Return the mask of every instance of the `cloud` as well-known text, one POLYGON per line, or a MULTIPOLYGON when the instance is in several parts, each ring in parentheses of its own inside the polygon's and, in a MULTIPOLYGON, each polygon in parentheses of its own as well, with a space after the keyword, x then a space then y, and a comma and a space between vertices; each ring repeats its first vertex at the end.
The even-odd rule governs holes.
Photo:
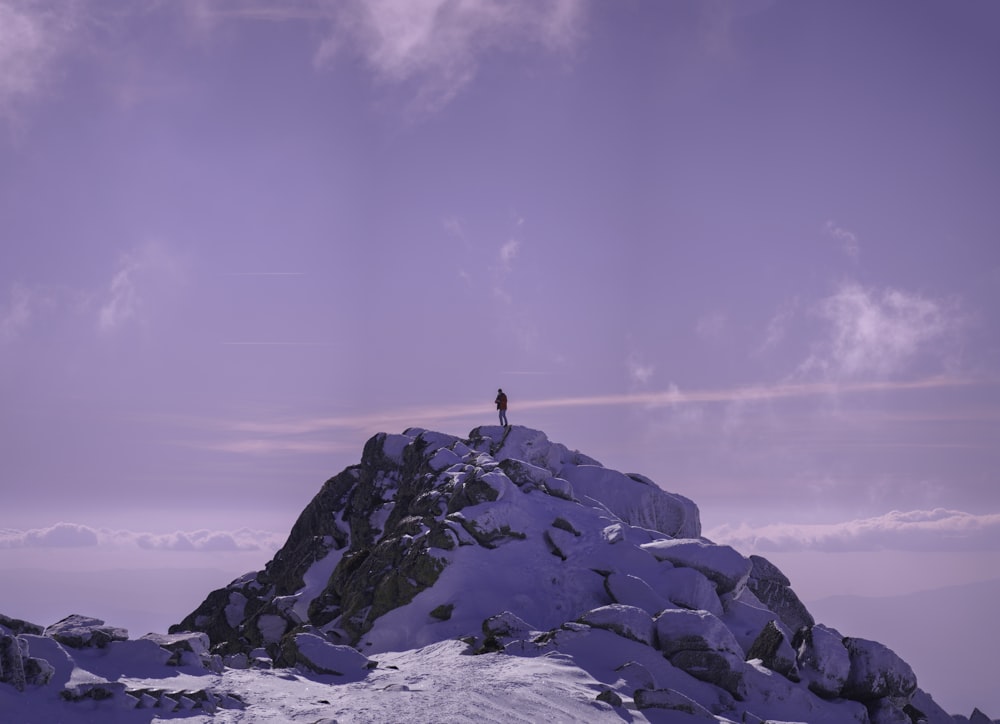
POLYGON ((98 328, 103 333, 112 333, 132 322, 144 323, 147 319, 149 293, 165 280, 176 280, 180 273, 180 263, 170 255, 163 245, 155 243, 146 243, 122 255, 106 291, 98 312, 98 328))
POLYGON ((828 220, 825 225, 824 229, 826 233, 840 244, 843 251, 852 260, 857 261, 860 255, 860 247, 858 235, 847 229, 840 227, 832 220, 828 220))
POLYGON ((71 548, 96 546, 98 542, 98 534, 94 529, 81 525, 61 522, 47 528, 26 530, 25 531, 8 529, 0 530, 0 548, 39 547, 58 547, 71 548))
POLYGON ((207 552, 277 550, 283 544, 285 536, 270 532, 243 528, 235 531, 219 531, 201 530, 188 532, 180 531, 164 534, 93 528, 85 525, 61 522, 50 527, 26 530, 0 529, 0 548, 25 548, 56 547, 69 548, 92 547, 137 547, 148 550, 207 552))
POLYGON ((640 385, 644 385, 648 383, 652 377, 655 371, 655 367, 651 364, 647 363, 637 352, 631 352, 626 359, 626 368, 629 382, 633 384, 640 385))
POLYGON ((893 511, 881 516, 831 524, 776 524, 761 526, 722 526, 707 532, 707 537, 747 552, 794 552, 798 551, 853 552, 887 550, 918 551, 945 551, 1000 550, 1000 513, 978 514, 938 508, 933 510, 893 511))
POLYGON ((762 355, 779 346, 787 337, 788 331, 795 319, 799 304, 797 299, 784 305, 768 322, 764 335, 764 340, 753 354, 762 355))
POLYGON ((263 548, 276 550, 279 546, 274 534, 266 533, 261 538, 261 532, 243 529, 235 532, 229 532, 202 530, 187 532, 180 531, 167 534, 157 534, 143 533, 134 535, 135 544, 144 549, 157 550, 214 552, 259 550, 263 548))
MULTIPOLYGON (((438 426, 463 420, 470 424, 480 423, 490 406, 477 403, 400 408, 363 415, 277 418, 258 420, 179 421, 185 427, 197 429, 194 439, 177 442, 190 447, 239 454, 282 454, 290 452, 302 454, 357 450, 357 438, 349 438, 405 429, 412 426, 438 426), (337 443, 330 443, 330 431, 340 431, 337 443)), ((683 390, 672 384, 665 389, 615 394, 517 400, 516 409, 522 411, 621 406, 642 408, 669 407, 699 420, 705 405, 746 404, 788 399, 871 393, 903 393, 919 390, 952 388, 976 384, 973 380, 947 377, 931 377, 906 381, 818 381, 730 388, 683 390)))
POLYGON ((19 105, 34 98, 43 92, 52 79, 56 62, 71 46, 77 23, 77 3, 70 0, 59 2, 48 2, 44 0, 0 0, 0 114, 10 119, 19 105))
POLYGON ((818 371, 833 378, 885 377, 908 370, 925 352, 941 360, 945 355, 938 351, 951 347, 944 344, 945 338, 959 329, 961 320, 955 304, 891 288, 879 290, 865 288, 859 284, 851 282, 845 284, 818 305, 817 314, 829 324, 829 336, 815 350, 802 366, 800 372, 818 371))
POLYGON ((385 83, 410 85, 415 91, 413 107, 420 112, 436 111, 446 105, 475 78, 484 54, 532 45, 554 53, 566 52, 574 46, 580 35, 585 5, 574 0, 344 0, 327 5, 333 12, 333 30, 317 51, 316 64, 325 66, 347 51, 359 55, 378 80, 385 83))
POLYGON ((517 239, 510 239, 501 246, 499 253, 500 262, 503 270, 508 271, 511 269, 514 260, 517 256, 519 252, 521 244, 517 239))
POLYGON ((16 284, 10 288, 10 302, 4 307, 0 307, 0 343, 13 340, 27 327, 32 317, 33 297, 30 291, 24 285, 16 284))

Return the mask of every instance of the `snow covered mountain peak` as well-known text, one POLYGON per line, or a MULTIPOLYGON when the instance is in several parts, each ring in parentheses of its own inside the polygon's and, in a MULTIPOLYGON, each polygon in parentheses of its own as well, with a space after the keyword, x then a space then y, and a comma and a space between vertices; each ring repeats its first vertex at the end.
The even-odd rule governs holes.
MULTIPOLYGON (((369 439, 359 462, 327 481, 299 516, 285 544, 261 572, 248 573, 215 592, 166 635, 151 635, 133 643, 103 622, 77 617, 50 631, 0 618, 0 676, 18 669, 21 690, 59 679, 65 700, 116 698, 137 708, 165 706, 174 712, 210 709, 226 722, 298 721, 289 706, 274 714, 273 682, 253 675, 283 668, 295 672, 286 680, 330 683, 318 701, 346 721, 479 721, 494 680, 505 708, 497 721, 665 721, 954 724, 918 685, 913 670, 890 649, 874 641, 848 637, 815 621, 776 565, 702 538, 697 506, 640 475, 620 473, 529 428, 484 426, 463 438, 417 428, 369 439), (155 664, 201 669, 200 691, 167 693, 146 681, 101 679, 78 663, 102 657, 66 651, 96 646, 154 653, 155 664), (430 677, 451 696, 412 697, 404 706, 371 692, 401 691, 430 677), (452 681, 447 671, 481 677, 484 681, 452 681)), ((302 721, 316 721, 316 695, 311 696, 302 721)))

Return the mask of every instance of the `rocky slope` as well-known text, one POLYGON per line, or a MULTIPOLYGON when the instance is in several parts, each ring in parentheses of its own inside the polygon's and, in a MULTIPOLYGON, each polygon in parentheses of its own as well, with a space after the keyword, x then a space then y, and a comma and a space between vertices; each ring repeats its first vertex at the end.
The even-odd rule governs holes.
POLYGON ((662 490, 645 477, 614 471, 527 428, 481 427, 464 439, 420 429, 372 437, 359 463, 326 482, 296 522, 286 543, 262 571, 247 575, 214 592, 170 633, 203 632, 226 666, 297 666, 329 673, 329 651, 356 650, 375 662, 381 652, 409 650, 446 640, 464 640, 470 653, 500 652, 517 657, 567 656, 603 685, 598 698, 609 706, 707 721, 910 722, 954 722, 918 685, 910 666, 878 642, 846 636, 813 620, 780 570, 766 560, 702 539, 697 507, 688 499, 662 490))

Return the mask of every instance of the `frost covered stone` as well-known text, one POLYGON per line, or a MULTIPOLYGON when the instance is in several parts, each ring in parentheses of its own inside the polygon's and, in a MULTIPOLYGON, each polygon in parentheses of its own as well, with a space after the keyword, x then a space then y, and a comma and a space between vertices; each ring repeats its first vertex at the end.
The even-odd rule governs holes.
POLYGON ((798 681, 799 678, 795 652, 787 638, 774 621, 770 621, 763 629, 747 652, 747 660, 759 659, 763 666, 784 676, 793 681, 798 681))
POLYGON ((656 591, 644 580, 634 575, 613 572, 605 579, 605 588, 615 603, 637 607, 647 612, 650 616, 654 616, 664 609, 673 607, 671 601, 656 591))
POLYGON ((677 691, 670 689, 640 689, 635 691, 634 698, 636 706, 639 710, 659 709, 673 711, 689 715, 684 721, 707 721, 714 722, 718 721, 710 711, 695 701, 677 691))
POLYGON ((675 565, 694 569, 700 572, 715 584, 717 592, 721 595, 732 591, 736 596, 746 584, 751 568, 750 562, 730 546, 716 545, 703 540, 687 539, 660 539, 641 546, 659 560, 668 561, 675 565))
POLYGON ((613 604, 591 610, 581 616, 578 621, 593 627, 609 630, 619 635, 647 645, 652 645, 654 640, 654 628, 652 616, 644 610, 633 606, 613 604))
POLYGON ((892 697, 906 699, 916 690, 917 682, 911 667, 892 651, 881 643, 859 638, 844 638, 843 643, 849 655, 850 665, 849 673, 843 691, 843 695, 859 701, 868 701, 885 697, 892 697))
POLYGON ((46 628, 43 634, 73 648, 84 648, 88 647, 103 648, 113 641, 123 641, 128 639, 128 632, 124 629, 105 625, 104 620, 73 614, 46 628))
POLYGON ((831 698, 838 696, 847 682, 851 667, 851 658, 843 643, 843 637, 837 630, 818 624, 808 629, 804 629, 797 633, 793 645, 797 650, 797 657, 801 676, 807 682, 810 689, 820 696, 831 698))
POLYGON ((745 693, 742 687, 744 660, 744 653, 732 633, 721 620, 706 611, 691 611, 680 609, 667 609, 656 618, 655 623, 658 647, 672 664, 686 671, 696 678, 715 684, 740 699, 745 693))
POLYGON ((784 624, 793 632, 805 627, 809 627, 815 624, 815 620, 791 588, 789 580, 777 567, 765 558, 752 554, 749 558, 752 565, 748 586, 758 599, 777 615, 784 624))
POLYGON ((674 606, 696 610, 705 610, 719 617, 723 616, 723 607, 718 595, 714 584, 703 574, 693 568, 667 568, 660 571, 654 580, 656 588, 672 602, 674 606))
POLYGON ((352 647, 334 644, 317 634, 305 632, 287 637, 283 643, 282 653, 285 665, 297 665, 315 673, 340 676, 359 677, 366 671, 374 666, 373 662, 352 647))

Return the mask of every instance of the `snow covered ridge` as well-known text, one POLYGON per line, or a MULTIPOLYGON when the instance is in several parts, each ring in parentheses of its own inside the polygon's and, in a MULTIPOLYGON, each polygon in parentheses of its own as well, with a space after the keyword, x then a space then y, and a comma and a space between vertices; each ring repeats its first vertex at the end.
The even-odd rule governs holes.
POLYGON ((0 619, 0 723, 9 711, 35 711, 25 701, 58 701, 59 715, 36 719, 67 721, 66 707, 120 713, 116 721, 149 721, 151 716, 183 716, 199 721, 482 721, 484 706, 496 711, 496 721, 842 722, 953 724, 954 720, 920 690, 910 666, 878 642, 849 637, 814 621, 780 570, 767 561, 703 539, 696 504, 638 475, 616 472, 527 428, 480 427, 465 439, 415 428, 398 435, 379 434, 367 442, 360 462, 327 481, 298 518, 285 544, 262 571, 247 574, 213 593, 167 635, 149 635, 137 641, 103 622, 74 617, 48 629, 0 619))

